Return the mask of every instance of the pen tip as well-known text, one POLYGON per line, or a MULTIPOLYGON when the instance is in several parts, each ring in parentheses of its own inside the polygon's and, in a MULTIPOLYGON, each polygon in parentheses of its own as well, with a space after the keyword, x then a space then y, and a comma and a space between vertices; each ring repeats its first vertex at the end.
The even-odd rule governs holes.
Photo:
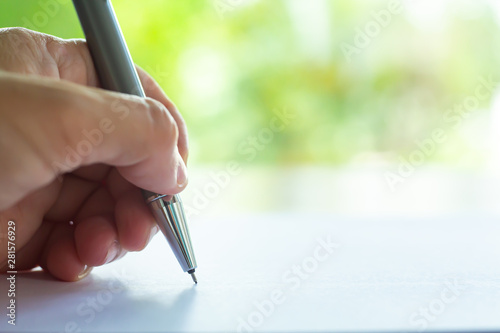
POLYGON ((195 274, 193 273, 195 272, 191 273, 190 274, 195 284, 199 283, 198 282, 195 274))

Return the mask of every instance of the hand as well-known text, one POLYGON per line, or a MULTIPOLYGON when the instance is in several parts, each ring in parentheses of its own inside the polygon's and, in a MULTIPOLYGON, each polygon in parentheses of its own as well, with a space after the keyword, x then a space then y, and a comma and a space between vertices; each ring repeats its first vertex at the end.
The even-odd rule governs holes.
POLYGON ((47 35, 19 28, 0 30, 0 271, 7 271, 7 223, 11 220, 15 222, 16 234, 16 270, 28 270, 40 266, 58 279, 69 281, 79 280, 90 272, 91 268, 116 260, 129 251, 142 250, 158 229, 150 212, 142 197, 140 188, 160 193, 175 194, 183 190, 187 183, 186 162, 188 151, 186 127, 180 114, 155 81, 139 67, 138 72, 148 98, 142 98, 101 90, 85 41, 79 40, 63 40, 47 35))

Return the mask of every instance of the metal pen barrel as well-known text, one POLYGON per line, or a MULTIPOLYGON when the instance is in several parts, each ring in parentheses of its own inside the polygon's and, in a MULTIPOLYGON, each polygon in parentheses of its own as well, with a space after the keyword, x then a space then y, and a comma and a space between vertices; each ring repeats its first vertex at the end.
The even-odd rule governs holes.
MULTIPOLYGON (((135 67, 125 41, 112 6, 110 0, 73 0, 74 6, 78 15, 102 88, 123 93, 146 97, 135 67)), ((143 190, 143 194, 160 228, 167 239, 179 263, 184 271, 190 273, 194 281, 197 282, 194 273, 197 266, 192 247, 181 200, 178 195, 170 196, 163 195, 143 190)))

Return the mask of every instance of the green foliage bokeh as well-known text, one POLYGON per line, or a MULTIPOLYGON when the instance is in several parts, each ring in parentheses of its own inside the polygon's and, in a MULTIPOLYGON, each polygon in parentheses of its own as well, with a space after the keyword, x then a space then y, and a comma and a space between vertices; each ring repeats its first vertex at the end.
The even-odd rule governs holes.
MULTIPOLYGON (((428 137, 434 128, 443 127, 443 114, 472 93, 480 77, 499 76, 500 38, 497 20, 487 1, 478 1, 475 7, 478 14, 473 17, 464 15, 463 1, 447 5, 444 17, 444 27, 421 29, 413 24, 407 12, 391 18, 390 25, 383 28, 367 47, 349 61, 342 52, 341 43, 352 43, 358 30, 373 19, 373 13, 388 7, 386 1, 319 0, 310 2, 306 0, 147 0, 139 1, 113 0, 114 6, 134 61, 153 75, 182 111, 189 128, 191 143, 191 163, 222 163, 228 160, 247 160, 238 148, 267 127, 275 112, 286 110, 296 117, 260 151, 251 162, 267 164, 345 164, 362 156, 378 156, 382 158, 406 154, 415 149, 415 141, 428 137), (309 11, 307 3, 323 6, 321 11, 309 11)), ((23 26, 64 38, 83 38, 82 33, 70 0, 2 0, 0 4, 0 27, 23 26)), ((429 159, 453 164, 467 152, 473 161, 480 159, 482 149, 469 145, 457 129, 444 128, 451 139, 429 159)), ((475 116, 488 113, 489 98, 475 111, 475 116)))

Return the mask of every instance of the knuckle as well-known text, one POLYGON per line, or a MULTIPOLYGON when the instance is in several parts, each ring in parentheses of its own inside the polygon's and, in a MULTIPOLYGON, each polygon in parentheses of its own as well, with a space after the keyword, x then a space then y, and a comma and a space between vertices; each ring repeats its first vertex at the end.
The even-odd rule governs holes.
POLYGON ((9 36, 13 36, 13 38, 29 38, 31 35, 32 31, 22 27, 10 27, 8 28, 3 28, 0 33, 5 34, 9 36))
POLYGON ((7 28, 2 30, 1 32, 7 39, 11 43, 10 47, 19 50, 27 50, 36 51, 36 46, 43 43, 45 36, 49 36, 21 27, 14 27, 12 28, 7 28))
POLYGON ((51 112, 57 126, 61 131, 59 140, 61 145, 65 146, 69 146, 74 147, 78 142, 77 135, 77 131, 75 131, 75 124, 81 124, 83 120, 78 116, 79 112, 76 112, 74 104, 68 100, 59 98, 60 99, 55 99, 51 112))
POLYGON ((166 108, 159 102, 149 98, 147 98, 146 101, 149 107, 150 121, 151 128, 151 132, 154 138, 154 141, 159 143, 163 148, 167 147, 172 150, 177 144, 178 139, 179 135, 179 131, 176 122, 166 108))
POLYGON ((140 75, 141 82, 143 86, 146 93, 148 92, 151 87, 153 87, 154 82, 152 78, 150 77, 146 71, 139 67, 137 67, 137 71, 140 75))
POLYGON ((94 147, 84 142, 84 138, 82 132, 85 129, 90 129, 95 128, 95 120, 89 112, 84 112, 92 108, 91 103, 85 98, 76 94, 71 94, 71 96, 63 97, 61 95, 50 98, 52 105, 48 114, 44 116, 51 118, 51 130, 48 134, 50 145, 55 154, 51 157, 51 163, 57 162, 65 164, 64 162, 70 154, 74 155, 75 165, 68 165, 68 169, 84 163, 86 159, 90 156, 94 147))

